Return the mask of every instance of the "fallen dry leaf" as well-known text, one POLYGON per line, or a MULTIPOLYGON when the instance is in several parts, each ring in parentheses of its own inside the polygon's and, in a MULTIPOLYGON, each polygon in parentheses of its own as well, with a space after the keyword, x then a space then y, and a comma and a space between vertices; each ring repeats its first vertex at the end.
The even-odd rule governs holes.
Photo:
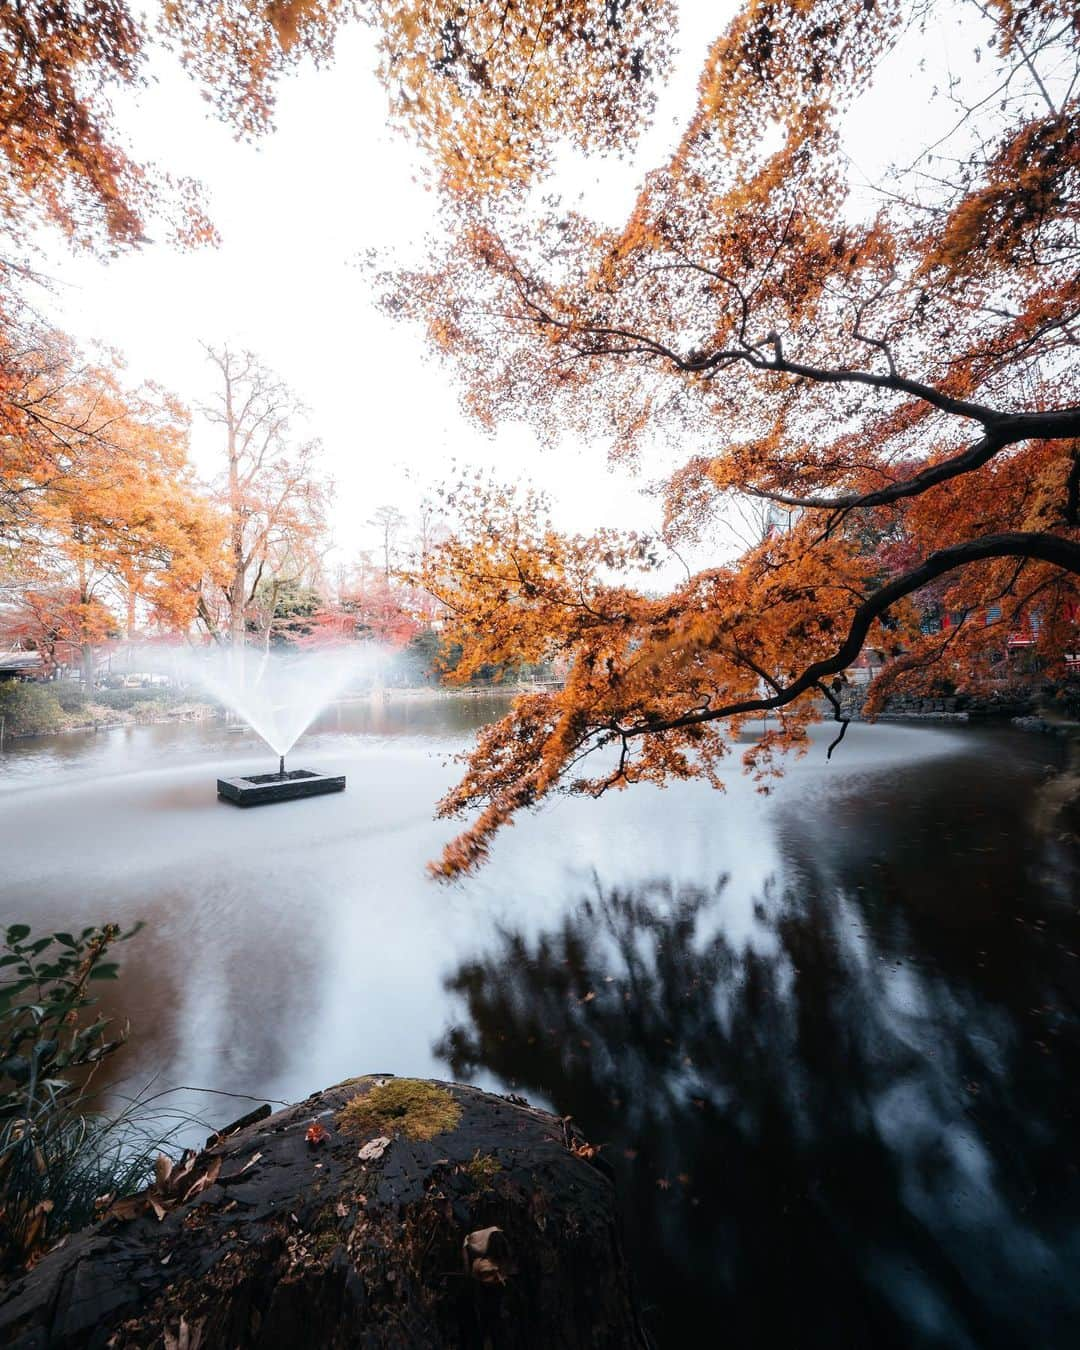
POLYGON ((214 1158, 206 1172, 192 1184, 183 1197, 184 1203, 208 1189, 216 1182, 221 1169, 223 1159, 219 1156, 214 1158))
POLYGON ((480 1283, 491 1284, 504 1284, 508 1275, 515 1273, 510 1257, 510 1249, 502 1230, 495 1225, 487 1228, 470 1232, 463 1241, 463 1259, 466 1273, 480 1283))
POLYGON ((27 1252, 32 1251, 37 1245, 44 1232, 48 1216, 54 1208, 54 1202, 50 1199, 46 1199, 37 1203, 31 1211, 24 1223, 21 1238, 22 1243, 27 1252))
POLYGON ((361 1147, 358 1153, 358 1159, 365 1161, 375 1160, 381 1157, 392 1140, 388 1137, 380 1136, 369 1141, 361 1147))
POLYGON ((470 1275, 482 1283, 505 1283, 505 1278, 496 1264, 487 1258, 478 1258, 471 1264, 470 1275))
POLYGON ((127 1197, 113 1202, 103 1217, 125 1221, 133 1219, 143 1212, 146 1204, 146 1197, 143 1193, 133 1196, 127 1197))
POLYGON ((162 1332, 164 1345, 164 1350, 199 1350, 203 1343, 203 1337, 204 1321, 200 1321, 191 1326, 185 1318, 181 1317, 177 1333, 172 1333, 165 1327, 162 1332))

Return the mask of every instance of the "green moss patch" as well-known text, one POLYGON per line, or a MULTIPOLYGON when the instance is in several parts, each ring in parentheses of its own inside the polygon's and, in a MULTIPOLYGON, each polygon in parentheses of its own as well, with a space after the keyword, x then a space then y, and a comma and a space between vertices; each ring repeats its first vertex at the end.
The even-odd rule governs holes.
POLYGON ((361 1134, 398 1133, 415 1140, 429 1140, 456 1127, 461 1117, 461 1107, 449 1092, 424 1081, 409 1079, 392 1079, 354 1097, 338 1112, 337 1123, 340 1128, 361 1134))
POLYGON ((503 1169, 499 1159, 493 1155, 486 1155, 477 1150, 472 1159, 463 1167, 476 1190, 487 1190, 491 1188, 495 1176, 503 1169))

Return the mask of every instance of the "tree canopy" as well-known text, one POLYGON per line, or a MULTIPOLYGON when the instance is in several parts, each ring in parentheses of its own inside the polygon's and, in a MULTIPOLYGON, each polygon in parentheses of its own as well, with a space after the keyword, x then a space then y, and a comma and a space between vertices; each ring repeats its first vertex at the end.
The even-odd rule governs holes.
POLYGON ((151 56, 156 52, 178 59, 201 86, 216 113, 241 135, 257 135, 271 126, 278 79, 305 58, 323 62, 330 56, 340 24, 360 11, 358 0, 168 0, 150 16, 129 0, 24 0, 0 8, 0 216, 10 239, 24 243, 31 229, 44 222, 59 226, 75 244, 109 250, 143 243, 151 219, 166 223, 174 239, 185 245, 212 242, 215 232, 201 206, 197 182, 172 176, 163 166, 140 163, 131 157, 117 126, 112 101, 117 92, 146 84, 151 56))
POLYGON ((65 648, 80 647, 85 671, 91 674, 91 649, 117 627, 111 609, 125 611, 129 637, 139 608, 165 627, 182 630, 192 622, 202 578, 218 569, 225 529, 215 504, 201 494, 188 458, 187 414, 175 401, 155 386, 129 387, 114 362, 89 360, 65 338, 44 326, 23 306, 13 323, 0 327, 0 370, 5 380, 0 415, 0 582, 12 581, 17 604, 5 624, 6 636, 31 642, 55 664, 51 652, 61 634, 65 648))
POLYGON ((177 60, 198 84, 215 113, 240 136, 260 136, 272 127, 279 81, 303 63, 327 64, 344 25, 362 21, 376 26, 382 72, 397 115, 428 147, 448 187, 490 190, 529 181, 549 162, 552 140, 566 135, 581 146, 614 148, 631 136, 670 53, 674 0, 568 0, 546 7, 527 0, 464 7, 446 0, 167 0, 149 15, 131 0, 24 0, 0 8, 0 218, 10 239, 22 240, 42 221, 58 225, 74 243, 108 250, 140 244, 151 219, 167 223, 175 240, 187 245, 214 241, 214 228, 201 207, 197 183, 130 157, 111 105, 117 93, 149 82, 152 58, 177 60))
MULTIPOLYGON (((1026 626, 1047 672, 1058 675, 1077 640, 1080 502, 1080 410, 1077 386, 1080 17, 1064 2, 904 5, 886 0, 747 0, 708 52, 695 112, 669 161, 647 174, 629 218, 613 229, 553 201, 448 182, 449 239, 426 267, 388 278, 387 307, 425 323, 431 340, 460 373, 466 406, 482 424, 525 418, 552 437, 569 430, 609 442, 628 471, 667 437, 685 456, 664 487, 665 543, 704 539, 735 498, 760 498, 781 508, 788 528, 771 531, 734 562, 723 558, 664 595, 625 569, 650 562, 657 542, 615 537, 562 538, 513 493, 490 491, 469 506, 457 535, 430 558, 422 580, 450 606, 465 668, 516 651, 529 660, 557 654, 571 665, 563 692, 520 700, 510 718, 484 732, 443 812, 473 818, 438 866, 448 876, 481 861, 498 827, 554 790, 594 793, 640 781, 717 774, 744 719, 771 709, 778 721, 744 756, 759 775, 772 771, 776 750, 804 746, 809 722, 840 709, 843 673, 868 643, 888 657, 869 698, 872 711, 890 691, 944 680, 977 686, 1010 632, 1026 626), (933 138, 867 185, 845 151, 845 127, 877 80, 912 76, 913 32, 943 16, 959 18, 967 53, 954 61, 933 138), (941 609, 959 619, 937 632, 926 616, 941 609), (579 767, 589 751, 607 748, 597 770, 579 767)), ((504 106, 551 147, 564 132, 526 93, 507 92, 504 106)))

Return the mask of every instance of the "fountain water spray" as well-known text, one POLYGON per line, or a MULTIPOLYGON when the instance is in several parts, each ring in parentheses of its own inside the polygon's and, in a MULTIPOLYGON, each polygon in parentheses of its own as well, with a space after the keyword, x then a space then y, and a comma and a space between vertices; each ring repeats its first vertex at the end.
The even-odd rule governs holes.
POLYGON ((286 774, 285 757, 316 717, 349 686, 374 677, 384 660, 378 649, 365 645, 351 644, 332 648, 310 649, 296 653, 256 652, 244 648, 173 651, 172 674, 200 685, 245 721, 278 756, 278 772, 218 780, 218 796, 243 806, 345 789, 345 778, 296 769, 286 774))
POLYGON ((291 652, 258 653, 249 649, 189 649, 173 652, 172 674, 201 686, 246 722, 280 759, 286 756, 317 716, 347 688, 374 677, 385 660, 382 652, 364 643, 291 652))

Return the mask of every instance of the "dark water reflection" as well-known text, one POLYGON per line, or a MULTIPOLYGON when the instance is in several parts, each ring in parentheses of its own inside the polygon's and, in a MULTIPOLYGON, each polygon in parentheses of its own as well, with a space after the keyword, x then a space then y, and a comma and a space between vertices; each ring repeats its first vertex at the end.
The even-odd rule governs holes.
POLYGON ((783 865, 756 899, 752 939, 727 931, 728 884, 671 886, 665 879, 583 895, 558 923, 532 937, 509 928, 447 981, 463 1010, 438 1047, 458 1077, 486 1070, 522 1092, 543 1093, 584 1127, 616 1171, 657 1339, 663 1346, 699 1343, 702 1328, 737 1346, 1060 1347, 1080 1345, 1080 1112, 1080 932, 1076 867, 1026 827, 1023 808, 1039 771, 1010 757, 988 776, 986 760, 964 759, 829 797, 828 803, 788 802, 775 818, 783 865))
MULTIPOLYGON (((724 795, 696 783, 560 803, 506 832, 480 875, 447 890, 423 874, 453 828, 431 817, 455 770, 446 759, 504 705, 489 699, 347 704, 328 713, 298 747, 293 764, 349 775, 347 793, 245 813, 215 801, 214 778, 267 769, 266 750, 221 722, 152 726, 16 743, 0 761, 0 919, 46 930, 145 919, 105 1006, 133 1028, 108 1091, 187 1084, 289 1101, 357 1072, 452 1075, 527 1094, 575 1117, 619 1175, 627 1225, 660 1344, 771 1347, 1072 1347, 1080 1345, 1080 1177, 1077 1172, 1080 945, 1077 862, 1031 826, 1035 790, 1059 751, 1045 738, 939 729, 855 727, 830 765, 818 744, 766 801, 733 768, 724 795)), ((197 1092, 168 1098, 220 1126, 251 1103, 197 1092)))

